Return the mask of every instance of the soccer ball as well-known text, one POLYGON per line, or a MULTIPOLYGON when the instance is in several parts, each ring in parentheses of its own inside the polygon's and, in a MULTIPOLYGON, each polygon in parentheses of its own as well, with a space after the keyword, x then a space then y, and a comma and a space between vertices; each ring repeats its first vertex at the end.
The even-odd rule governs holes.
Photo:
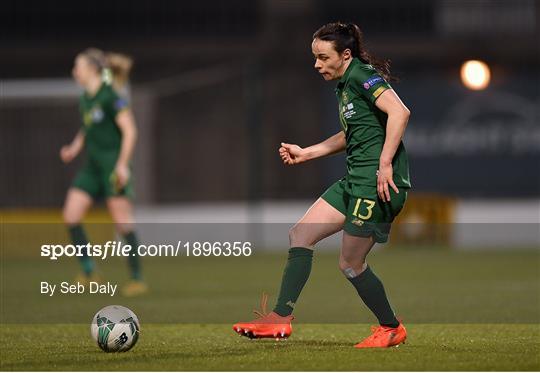
POLYGON ((136 343, 139 337, 140 324, 136 315, 128 308, 118 305, 111 305, 103 308, 97 312, 92 321, 91 328, 91 334, 94 340, 103 351, 108 352, 125 352, 132 348, 136 343))

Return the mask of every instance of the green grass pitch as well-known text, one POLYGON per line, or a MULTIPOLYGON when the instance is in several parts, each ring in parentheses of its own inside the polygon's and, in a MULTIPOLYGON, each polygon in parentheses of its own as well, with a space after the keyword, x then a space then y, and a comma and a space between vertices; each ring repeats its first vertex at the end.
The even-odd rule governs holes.
POLYGON ((375 370, 539 370, 539 328, 533 325, 485 324, 413 324, 409 326, 410 340, 400 347, 383 350, 354 350, 350 344, 368 331, 368 325, 334 324, 301 324, 296 327, 295 334, 288 341, 260 340, 250 340, 233 335, 229 324, 190 324, 158 325, 144 325, 139 344, 130 351, 122 354, 106 354, 101 351, 88 339, 88 325, 7 326, 2 333, 2 370, 196 370, 243 370, 247 371, 316 370, 330 371, 339 370, 354 371, 375 370))
MULTIPOLYGON (((78 268, 73 260, 47 264, 42 258, 28 259, 2 258, 1 316, 0 333, 0 370, 243 370, 331 370, 540 370, 540 252, 463 252, 440 249, 420 250, 390 248, 373 252, 370 263, 383 280, 397 314, 402 317, 409 332, 407 343, 397 348, 381 350, 356 350, 351 346, 369 334, 369 325, 375 321, 337 268, 337 253, 316 253, 312 275, 298 303, 293 335, 287 341, 251 340, 237 336, 232 330, 233 322, 249 319, 262 291, 267 291, 273 304, 287 254, 258 254, 248 258, 203 258, 145 259, 145 274, 152 291, 147 296, 134 299, 103 296, 62 296, 48 297, 39 295, 39 281, 71 281, 78 268), (90 339, 89 326, 93 313, 107 304, 122 304, 137 312, 142 324, 141 338, 133 350, 123 354, 105 354, 90 339)), ((104 279, 121 283, 127 277, 124 263, 112 260, 100 265, 104 279)))

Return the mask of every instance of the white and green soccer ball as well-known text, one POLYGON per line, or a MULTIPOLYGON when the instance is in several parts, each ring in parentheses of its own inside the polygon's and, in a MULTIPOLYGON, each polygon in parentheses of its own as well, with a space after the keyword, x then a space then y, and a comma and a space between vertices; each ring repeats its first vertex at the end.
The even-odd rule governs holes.
POLYGON ((118 305, 111 305, 103 308, 97 312, 92 321, 91 328, 91 334, 94 340, 103 351, 108 352, 124 352, 130 350, 136 343, 139 337, 140 329, 140 324, 136 315, 128 308, 118 305))

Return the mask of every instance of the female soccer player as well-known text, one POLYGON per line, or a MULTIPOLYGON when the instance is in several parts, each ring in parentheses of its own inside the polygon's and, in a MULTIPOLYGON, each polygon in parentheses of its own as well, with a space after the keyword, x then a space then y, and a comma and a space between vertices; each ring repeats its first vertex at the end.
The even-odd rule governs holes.
MULTIPOLYGON (((81 222, 85 214, 96 199, 104 198, 117 230, 131 247, 134 254, 127 257, 132 280, 121 290, 125 296, 134 296, 147 292, 147 286, 142 282, 140 265, 136 250, 139 242, 135 233, 131 199, 133 195, 133 178, 131 174, 130 163, 136 140, 137 132, 133 115, 125 98, 119 96, 117 92, 125 88, 132 64, 131 59, 120 54, 108 53, 92 48, 84 51, 76 57, 72 73, 75 81, 85 89, 80 99, 80 110, 83 124, 71 144, 61 147, 60 156, 64 163, 70 163, 85 147, 86 155, 85 162, 68 191, 63 210, 63 219, 68 228, 71 239, 74 244, 86 245, 88 241, 81 222)), ((81 259, 83 274, 80 281, 88 281, 95 278, 94 262, 86 253, 81 259)))
POLYGON ((315 68, 326 81, 337 81, 336 92, 342 131, 318 144, 304 148, 293 144, 282 143, 278 153, 286 165, 294 165, 314 159, 346 151, 346 176, 332 185, 310 208, 300 220, 290 231, 290 249, 277 302, 273 312, 266 314, 263 298, 263 313, 259 313, 259 318, 247 323, 238 323, 233 326, 235 331, 251 338, 288 337, 292 331, 291 325, 293 308, 310 274, 314 245, 321 240, 343 229, 343 236, 339 262, 341 271, 356 289, 361 299, 378 319, 380 326, 372 328, 372 334, 354 347, 360 348, 397 346, 406 340, 406 331, 401 322, 397 320, 388 300, 382 283, 366 262, 366 257, 375 243, 383 243, 387 241, 391 223, 403 207, 410 186, 407 155, 401 140, 409 118, 409 111, 388 83, 391 79, 388 62, 375 59, 365 50, 361 30, 354 24, 331 23, 321 27, 313 36, 312 49, 315 60, 315 68))

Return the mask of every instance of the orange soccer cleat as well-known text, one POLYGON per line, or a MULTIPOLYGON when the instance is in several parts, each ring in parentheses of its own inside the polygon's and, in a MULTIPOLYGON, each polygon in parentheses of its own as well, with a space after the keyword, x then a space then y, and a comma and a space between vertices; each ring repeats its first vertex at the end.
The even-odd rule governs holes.
POLYGON ((394 328, 382 326, 371 326, 372 334, 361 342, 353 346, 356 348, 383 348, 395 346, 397 347, 400 344, 405 342, 407 335, 406 329, 400 321, 399 327, 394 328))
POLYGON ((240 322, 233 325, 233 330, 241 336, 247 337, 251 339, 258 338, 275 338, 276 340, 288 338, 292 332, 291 322, 294 318, 292 315, 288 316, 281 316, 274 312, 267 313, 266 307, 268 296, 264 293, 261 300, 261 312, 254 310, 254 313, 259 316, 257 319, 247 322, 240 322))

